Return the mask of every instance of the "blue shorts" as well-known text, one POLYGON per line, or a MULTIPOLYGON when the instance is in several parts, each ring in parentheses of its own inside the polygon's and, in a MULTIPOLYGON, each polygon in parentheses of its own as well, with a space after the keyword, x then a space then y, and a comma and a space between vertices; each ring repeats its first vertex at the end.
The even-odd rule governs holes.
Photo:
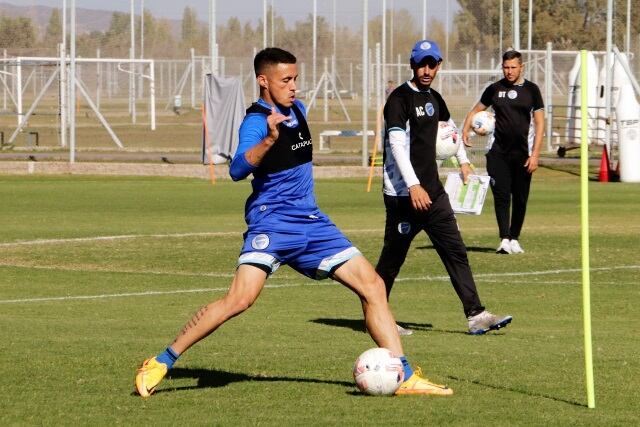
POLYGON ((271 274, 282 264, 286 264, 307 277, 318 280, 327 278, 336 269, 347 261, 360 253, 327 216, 318 210, 314 215, 294 215, 272 212, 265 213, 263 217, 251 222, 244 236, 244 242, 237 265, 247 264, 256 266, 271 274))

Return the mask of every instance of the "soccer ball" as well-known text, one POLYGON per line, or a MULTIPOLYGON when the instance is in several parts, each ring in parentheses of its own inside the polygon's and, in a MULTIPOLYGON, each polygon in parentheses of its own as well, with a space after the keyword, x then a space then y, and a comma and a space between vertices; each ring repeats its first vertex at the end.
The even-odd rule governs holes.
POLYGON ((436 141, 436 160, 445 160, 455 155, 458 151, 461 141, 459 137, 457 129, 455 127, 451 126, 449 122, 441 121, 438 125, 438 131, 436 141))
POLYGON ((471 126, 474 132, 479 135, 483 136, 494 132, 495 126, 495 118, 493 113, 486 111, 480 111, 475 114, 472 118, 471 126))
POLYGON ((359 390, 370 395, 393 395, 402 383, 404 379, 404 370, 401 360, 393 355, 391 351, 385 348, 372 348, 362 353, 356 361, 353 370, 354 379, 359 390))

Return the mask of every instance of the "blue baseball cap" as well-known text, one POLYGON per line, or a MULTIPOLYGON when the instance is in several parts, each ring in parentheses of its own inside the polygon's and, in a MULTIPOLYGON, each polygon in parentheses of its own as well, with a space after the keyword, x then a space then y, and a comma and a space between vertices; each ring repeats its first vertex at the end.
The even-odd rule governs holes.
POLYGON ((419 63, 429 56, 433 57, 438 61, 442 60, 441 52, 438 46, 434 41, 428 40, 420 40, 415 44, 411 53, 410 59, 415 63, 419 63))

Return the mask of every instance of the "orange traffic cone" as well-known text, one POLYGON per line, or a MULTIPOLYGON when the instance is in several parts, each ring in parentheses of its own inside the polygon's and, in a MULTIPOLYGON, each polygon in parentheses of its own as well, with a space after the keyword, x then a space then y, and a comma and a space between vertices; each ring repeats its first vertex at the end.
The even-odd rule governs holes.
POLYGON ((606 146, 604 146, 603 149, 600 165, 600 167, 598 179, 599 182, 609 182, 609 161, 606 146))

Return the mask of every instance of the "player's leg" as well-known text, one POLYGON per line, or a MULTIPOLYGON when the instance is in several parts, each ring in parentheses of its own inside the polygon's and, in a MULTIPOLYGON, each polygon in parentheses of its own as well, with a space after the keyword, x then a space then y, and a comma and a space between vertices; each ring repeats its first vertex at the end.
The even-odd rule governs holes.
POLYGON ((512 321, 512 315, 500 316, 487 311, 481 303, 469 263, 466 249, 447 195, 444 194, 434 200, 428 213, 425 217, 425 228, 450 277, 453 286, 463 306, 464 313, 468 323, 468 332, 473 335, 483 334, 491 330, 496 330, 506 326, 512 321))
POLYGON ((263 287, 268 274, 262 269, 252 265, 239 265, 230 287, 225 296, 201 308, 186 324, 170 346, 160 355, 145 360, 138 370, 135 381, 136 390, 142 397, 146 397, 153 393, 170 368, 178 357, 193 345, 209 335, 225 322, 249 308, 258 297, 263 287))
POLYGON ((332 277, 352 290, 360 297, 364 314, 366 327, 370 335, 378 346, 387 348, 401 358, 405 372, 405 380, 396 393, 401 394, 452 395, 454 391, 443 385, 435 384, 422 377, 422 373, 419 368, 414 372, 404 354, 394 319, 387 302, 382 280, 376 273, 371 264, 362 256, 358 255, 350 259, 335 270, 332 277))
POLYGON ((184 327, 171 346, 180 355, 194 344, 206 337, 214 331, 227 320, 240 314, 253 304, 261 292, 267 278, 267 273, 263 270, 252 265, 243 264, 239 266, 228 291, 223 297, 201 308, 184 327))
POLYGON ((513 203, 510 231, 511 245, 514 253, 522 253, 524 252, 518 240, 521 232, 525 217, 527 204, 532 176, 523 165, 526 160, 526 156, 520 156, 513 161, 512 197, 513 203))
POLYGON ((406 258, 406 255, 413 239, 419 230, 411 221, 410 208, 411 210, 410 202, 408 197, 397 197, 384 195, 384 199, 386 211, 385 231, 382 249, 376 267, 376 272, 380 275, 384 282, 388 299, 397 276, 406 258))
POLYGON ((472 316, 483 311, 484 307, 481 303, 468 259, 466 247, 459 231, 458 225, 446 192, 433 200, 431 207, 425 216, 424 227, 433 245, 450 277, 451 282, 463 306, 465 316, 472 316))
POLYGON ((499 246, 496 251, 498 253, 503 253, 507 254, 511 253, 509 242, 510 238, 510 215, 511 193, 511 178, 510 169, 505 157, 501 154, 491 150, 486 154, 487 166, 487 172, 491 178, 491 187, 494 199, 494 206, 496 218, 499 230, 499 234, 501 241, 499 246))
POLYGON ((399 336, 395 327, 395 321, 388 305, 383 281, 370 264, 363 256, 355 256, 336 269, 333 274, 333 278, 349 288, 359 296, 362 305, 366 327, 372 338, 378 346, 387 348, 396 354, 402 355, 403 351, 399 336))

